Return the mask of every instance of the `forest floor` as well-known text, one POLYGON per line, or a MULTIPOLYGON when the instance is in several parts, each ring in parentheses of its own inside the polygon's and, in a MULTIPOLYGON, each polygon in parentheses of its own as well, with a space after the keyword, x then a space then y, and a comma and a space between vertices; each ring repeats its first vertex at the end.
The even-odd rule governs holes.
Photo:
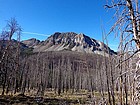
MULTIPOLYGON (((37 96, 34 94, 32 93, 36 93, 34 91, 30 92, 30 94, 26 92, 25 95, 23 95, 19 93, 18 93, 14 95, 0 95, 0 105, 82 105, 80 104, 84 105, 91 104, 91 103, 93 100, 93 99, 91 95, 88 91, 84 90, 83 90, 79 92, 75 92, 72 94, 71 92, 63 93, 60 95, 56 94, 55 92, 51 90, 52 91, 46 91, 44 94, 44 96, 37 96)), ((94 95, 96 95, 96 99, 99 99, 97 98, 101 97, 98 92, 95 92, 94 95)))
MULTIPOLYGON (((31 92, 25 92, 25 95, 19 93, 13 94, 9 92, 9 94, 5 95, 0 95, 0 105, 108 105, 108 96, 106 92, 105 91, 104 95, 97 91, 95 91, 91 94, 92 93, 86 90, 81 90, 77 92, 72 93, 72 91, 65 92, 60 95, 59 95, 53 90, 49 90, 45 91, 43 96, 39 95, 36 95, 37 91, 33 90, 29 91, 31 92)), ((120 102, 119 95, 115 95, 116 101, 118 104, 119 100, 120 102)), ((116 94, 118 94, 117 91, 116 94)), ((1 90, 0 92, 1 94, 1 90)), ((117 103, 116 105, 118 105, 117 103)))

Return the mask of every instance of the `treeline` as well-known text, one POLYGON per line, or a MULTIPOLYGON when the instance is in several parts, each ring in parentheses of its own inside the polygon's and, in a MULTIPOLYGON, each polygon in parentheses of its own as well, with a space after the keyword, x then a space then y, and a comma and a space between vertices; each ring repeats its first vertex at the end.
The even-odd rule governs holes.
POLYGON ((39 91, 43 94, 44 90, 48 88, 54 89, 56 93, 57 92, 60 95, 61 92, 66 92, 70 90, 71 90, 72 93, 77 92, 81 89, 85 89, 91 91, 97 90, 97 91, 101 90, 101 87, 103 87, 105 91, 106 87, 106 84, 101 84, 105 86, 101 86, 100 79, 101 78, 100 75, 104 77, 104 82, 102 83, 105 83, 106 79, 105 73, 103 67, 102 69, 103 65, 104 57, 99 55, 93 55, 74 53, 76 52, 63 51, 65 52, 49 52, 34 54, 27 58, 24 58, 22 61, 23 69, 21 70, 23 73, 22 80, 22 84, 24 84, 25 85, 21 87, 24 88, 28 87, 28 89, 34 89, 32 88, 38 89, 38 93, 39 91))

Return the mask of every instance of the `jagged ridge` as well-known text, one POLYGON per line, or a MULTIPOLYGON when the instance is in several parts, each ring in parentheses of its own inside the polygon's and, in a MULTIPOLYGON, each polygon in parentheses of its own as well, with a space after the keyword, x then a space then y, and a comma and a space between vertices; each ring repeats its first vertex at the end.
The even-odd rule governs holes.
POLYGON ((65 50, 81 52, 86 53, 94 53, 102 55, 104 55, 104 51, 106 55, 107 54, 117 54, 106 45, 103 42, 99 41, 98 41, 83 34, 82 33, 78 34, 77 34, 73 32, 69 32, 63 33, 57 32, 55 33, 49 37, 44 41, 40 42, 40 41, 33 38, 25 41, 22 41, 22 43, 23 43, 30 47, 32 47, 35 49, 32 51, 36 52, 40 52, 53 51, 60 51, 65 50))

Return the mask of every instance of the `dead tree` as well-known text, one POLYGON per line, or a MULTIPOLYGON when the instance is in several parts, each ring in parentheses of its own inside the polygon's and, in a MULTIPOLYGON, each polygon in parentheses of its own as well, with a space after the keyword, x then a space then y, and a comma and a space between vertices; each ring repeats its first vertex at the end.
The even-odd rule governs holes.
MULTIPOLYGON (((3 44, 1 44, 1 48, 3 48, 1 52, 2 53, 0 59, 0 71, 3 73, 2 78, 4 77, 3 85, 3 89, 2 94, 3 96, 5 92, 5 88, 7 81, 7 79, 11 77, 8 77, 8 73, 11 71, 6 71, 10 69, 8 68, 7 68, 12 59, 16 60, 15 61, 15 62, 16 63, 11 65, 15 67, 15 69, 19 69, 19 46, 20 46, 18 41, 18 43, 16 47, 14 45, 13 47, 12 41, 12 37, 15 33, 17 35, 18 39, 20 39, 20 35, 21 29, 15 18, 11 18, 8 22, 7 20, 7 25, 5 29, 5 30, 2 31, 1 38, 3 42, 3 44), (16 50, 14 52, 13 50, 14 46, 16 50)), ((12 68, 14 67, 9 67, 12 68)))
MULTIPOLYGON (((118 33, 123 36, 123 41, 122 39, 120 43, 124 43, 123 50, 121 54, 120 52, 120 56, 124 55, 127 51, 126 52, 126 47, 135 42, 136 48, 136 50, 132 52, 134 53, 129 53, 130 56, 128 58, 121 60, 117 66, 115 67, 118 67, 123 64, 126 60, 128 60, 133 57, 134 57, 134 54, 138 59, 137 64, 135 70, 133 72, 133 80, 134 84, 132 89, 134 90, 133 97, 131 101, 133 102, 129 104, 131 104, 135 105, 140 104, 140 99, 139 101, 140 96, 139 91, 140 93, 140 84, 139 86, 140 80, 140 59, 139 61, 140 55, 139 53, 140 49, 140 14, 139 7, 140 5, 139 0, 111 0, 110 4, 105 5, 106 8, 115 9, 115 15, 117 18, 116 22, 115 23, 111 29, 112 30, 108 33, 110 34, 110 33, 115 31, 115 29, 118 29, 119 32, 118 33)), ((127 49, 127 50, 132 51, 132 49, 127 49)), ((129 102, 125 102, 126 105, 129 102)), ((123 104, 125 103, 120 103, 123 104)), ((122 75, 121 73, 120 75, 122 75)), ((123 80, 122 81, 123 83, 123 80)))

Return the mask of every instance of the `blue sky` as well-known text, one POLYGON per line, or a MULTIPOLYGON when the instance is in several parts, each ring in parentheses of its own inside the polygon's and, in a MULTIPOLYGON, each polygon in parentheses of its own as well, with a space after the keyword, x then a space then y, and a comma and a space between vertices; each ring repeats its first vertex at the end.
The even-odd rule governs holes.
MULTIPOLYGON (((56 32, 70 32, 83 33, 95 39, 102 41, 102 27, 101 29, 102 25, 107 33, 113 24, 112 17, 114 12, 103 8, 106 3, 106 0, 0 0, 0 29, 2 29, 6 24, 6 20, 10 19, 11 17, 15 17, 18 22, 23 29, 23 33, 21 37, 21 40, 30 39, 28 38, 33 38, 33 37, 41 40, 45 40, 49 36, 56 32)), ((117 49, 118 42, 115 38, 113 34, 112 34, 108 37, 109 45, 110 47, 115 50, 117 49)))

